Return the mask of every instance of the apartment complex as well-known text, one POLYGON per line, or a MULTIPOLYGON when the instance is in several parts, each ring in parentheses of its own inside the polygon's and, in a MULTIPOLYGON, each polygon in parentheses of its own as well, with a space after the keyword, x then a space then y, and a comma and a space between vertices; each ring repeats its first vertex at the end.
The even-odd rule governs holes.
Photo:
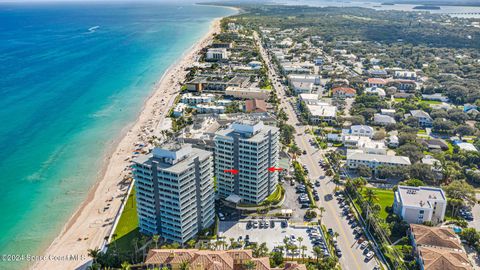
POLYGON ((473 268, 464 250, 460 240, 456 233, 451 228, 443 227, 431 227, 422 225, 412 224, 411 223, 409 232, 410 238, 418 264, 422 270, 434 270, 438 269, 449 270, 455 270, 459 269, 464 270, 471 270, 473 268))
POLYGON ((407 222, 420 224, 426 221, 430 221, 436 224, 442 222, 444 219, 447 203, 446 196, 441 188, 431 187, 421 187, 399 186, 395 193, 393 209, 395 213, 403 218, 407 222))
POLYGON ((151 235, 158 234, 167 241, 183 243, 196 236, 199 231, 213 224, 215 215, 214 208, 213 163, 213 157, 211 152, 195 148, 188 144, 181 145, 176 143, 171 143, 158 148, 154 148, 152 154, 140 156, 135 160, 133 173, 135 179, 139 224, 140 232, 151 235))
POLYGON ((355 169, 362 165, 370 168, 373 170, 380 166, 406 166, 411 164, 409 158, 405 156, 393 156, 381 154, 372 154, 366 153, 362 151, 347 151, 347 164, 346 162, 347 167, 351 169, 355 169))
POLYGON ((269 258, 267 257, 254 258, 251 250, 231 250, 219 251, 190 249, 153 249, 149 251, 143 266, 138 269, 161 269, 165 267, 173 270, 182 269, 182 265, 188 264, 188 268, 194 270, 214 270, 218 269, 227 270, 244 270, 246 262, 251 262, 255 265, 253 269, 262 270, 306 270, 306 266, 295 262, 285 262, 285 266, 282 268, 271 268, 269 258))
POLYGON ((259 204, 270 194, 275 190, 278 179, 278 172, 269 172, 268 168, 277 166, 279 157, 279 128, 265 125, 260 121, 256 121, 244 120, 242 121, 233 123, 228 127, 217 132, 215 138, 215 174, 217 178, 218 188, 218 194, 220 198, 226 198, 231 195, 236 195, 240 197, 244 203, 255 204, 259 204), (239 170, 238 175, 225 170, 239 170))

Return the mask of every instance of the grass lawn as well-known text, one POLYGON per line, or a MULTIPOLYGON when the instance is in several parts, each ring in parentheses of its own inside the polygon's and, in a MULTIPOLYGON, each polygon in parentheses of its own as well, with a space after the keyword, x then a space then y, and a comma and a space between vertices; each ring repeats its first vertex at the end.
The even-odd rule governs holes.
POLYGON ((417 134, 425 134, 426 136, 426 131, 422 129, 421 129, 419 130, 418 130, 417 134))
POLYGON ((431 100, 422 100, 418 103, 433 104, 431 105, 435 104, 439 104, 443 103, 441 101, 431 100))
POLYGON ((406 100, 406 98, 394 98, 394 101, 399 103, 406 100))
POLYGON ((137 207, 136 202, 135 189, 132 189, 124 208, 119 221, 115 230, 116 237, 115 243, 120 251, 127 251, 133 249, 132 241, 135 237, 140 238, 141 235, 139 231, 138 226, 137 207))
POLYGON ((378 199, 375 203, 379 203, 381 207, 381 211, 379 215, 382 219, 385 219, 388 215, 388 214, 385 209, 386 207, 390 207, 393 205, 394 197, 394 192, 391 190, 382 189, 374 188, 368 188, 364 189, 363 194, 365 194, 366 189, 372 189, 375 193, 377 195, 378 199))

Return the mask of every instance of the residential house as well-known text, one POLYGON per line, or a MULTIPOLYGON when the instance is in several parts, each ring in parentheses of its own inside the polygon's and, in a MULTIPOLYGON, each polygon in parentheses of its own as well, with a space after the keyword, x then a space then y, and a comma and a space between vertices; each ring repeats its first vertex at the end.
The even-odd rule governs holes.
POLYGON ((444 102, 448 102, 449 100, 449 98, 439 93, 434 93, 436 94, 422 94, 422 99, 424 100, 428 100, 444 102))
POLYGON ((365 89, 365 93, 368 95, 376 95, 380 97, 381 98, 385 98, 386 94, 385 90, 382 88, 381 88, 374 86, 375 87, 370 87, 365 89))
POLYGON ((381 114, 383 115, 387 115, 393 117, 395 116, 396 110, 394 109, 381 109, 381 114))
POLYGON ((356 90, 352 88, 348 87, 337 87, 332 89, 332 96, 336 98, 350 98, 355 96, 356 94, 356 90))
POLYGON ((412 71, 400 70, 394 72, 394 78, 397 79, 405 79, 412 80, 416 81, 417 80, 417 76, 416 72, 412 71))
POLYGON ((386 79, 380 78, 369 78, 367 81, 368 88, 369 87, 381 87, 379 88, 385 87, 388 81, 386 79))
POLYGON ((392 124, 396 124, 396 121, 392 116, 380 114, 376 113, 375 115, 374 113, 374 124, 385 126, 386 125, 392 124))
POLYGON ((411 110, 410 113, 411 116, 417 119, 420 126, 423 127, 431 127, 433 123, 433 120, 427 112, 420 110, 411 110))

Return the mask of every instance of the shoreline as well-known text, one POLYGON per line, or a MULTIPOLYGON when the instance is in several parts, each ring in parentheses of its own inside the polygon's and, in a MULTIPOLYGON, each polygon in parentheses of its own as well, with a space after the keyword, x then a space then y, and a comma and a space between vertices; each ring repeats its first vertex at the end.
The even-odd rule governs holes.
POLYGON ((122 183, 124 178, 129 173, 126 169, 130 164, 130 158, 135 149, 135 143, 141 141, 148 143, 147 138, 156 133, 158 128, 163 125, 169 111, 173 104, 187 73, 185 69, 194 63, 201 49, 205 47, 212 39, 214 34, 220 32, 220 22, 223 17, 219 17, 212 21, 207 32, 163 72, 162 76, 153 85, 151 94, 147 97, 136 119, 123 128, 118 137, 114 139, 106 149, 103 164, 96 177, 97 181, 90 187, 85 198, 65 224, 57 236, 46 248, 42 248, 40 254, 47 256, 54 256, 77 255, 82 259, 71 261, 64 260, 56 261, 41 261, 27 267, 31 269, 82 269, 86 267, 90 259, 87 255, 87 249, 101 248, 104 242, 104 238, 110 235, 120 209, 126 196, 131 182, 122 183))

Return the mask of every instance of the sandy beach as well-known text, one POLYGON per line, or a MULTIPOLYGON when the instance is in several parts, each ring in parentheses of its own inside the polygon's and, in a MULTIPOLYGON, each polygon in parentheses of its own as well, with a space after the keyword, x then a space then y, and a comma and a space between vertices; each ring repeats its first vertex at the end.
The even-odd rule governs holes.
POLYGON ((158 133, 157 127, 162 127, 165 121, 166 116, 176 97, 187 73, 185 69, 194 63, 200 50, 211 42, 214 33, 220 32, 220 19, 216 19, 212 24, 207 34, 189 50, 163 74, 159 82, 155 84, 153 93, 146 101, 142 110, 135 123, 127 127, 118 143, 106 157, 103 168, 98 181, 91 189, 86 199, 67 223, 59 235, 43 253, 48 259, 30 266, 31 269, 84 269, 91 259, 87 255, 87 249, 100 248, 111 231, 116 217, 122 204, 122 199, 126 197, 130 183, 122 180, 129 174, 128 168, 132 154, 138 147, 138 142, 148 145, 148 138, 155 133, 158 133), (61 257, 69 255, 78 255, 78 260, 66 260, 61 257))

